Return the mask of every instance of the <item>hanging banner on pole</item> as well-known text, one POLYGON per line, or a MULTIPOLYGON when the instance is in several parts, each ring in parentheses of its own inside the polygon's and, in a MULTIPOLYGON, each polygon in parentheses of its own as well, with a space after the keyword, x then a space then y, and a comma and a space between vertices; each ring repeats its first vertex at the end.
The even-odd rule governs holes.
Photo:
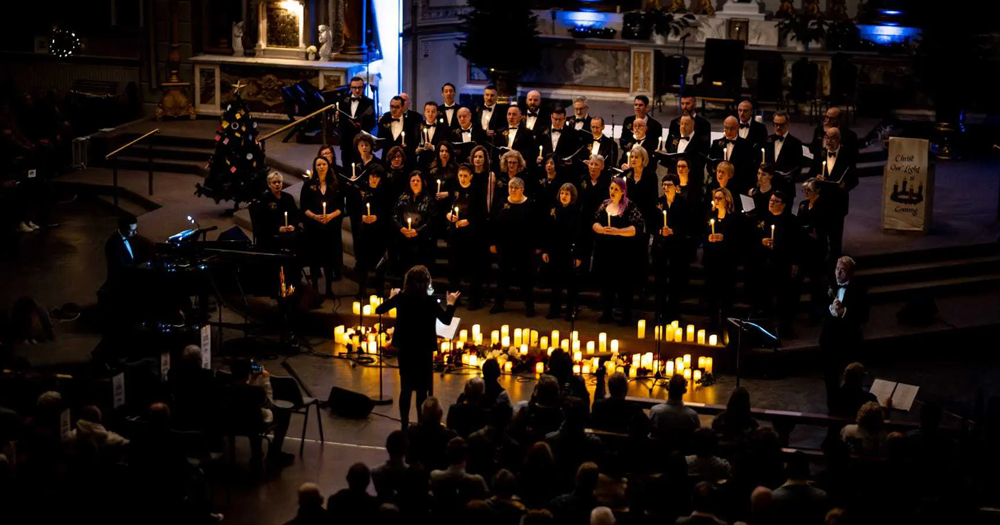
POLYGON ((891 137, 889 141, 887 164, 884 169, 882 199, 882 228, 886 231, 893 230, 897 231, 927 233, 931 225, 934 184, 933 170, 929 163, 929 141, 923 139, 891 137))

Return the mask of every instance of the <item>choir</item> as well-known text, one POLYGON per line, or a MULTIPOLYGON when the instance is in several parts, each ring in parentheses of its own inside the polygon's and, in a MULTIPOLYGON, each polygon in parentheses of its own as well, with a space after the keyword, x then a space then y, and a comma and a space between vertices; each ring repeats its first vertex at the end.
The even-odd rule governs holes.
POLYGON ((312 276, 325 270, 328 284, 342 273, 341 221, 350 218, 360 296, 381 291, 387 268, 399 276, 415 265, 435 266, 439 240, 444 240, 448 286, 455 291, 467 285, 470 310, 485 306, 485 283, 496 282, 491 312, 504 311, 512 288, 518 289, 527 316, 534 316, 534 288, 541 283, 552 290, 548 318, 574 318, 581 285, 601 290, 601 322, 631 323, 634 299, 652 296, 655 312, 667 320, 678 316, 680 301, 688 297, 691 266, 700 252, 712 329, 718 328, 726 316, 741 276, 753 312, 774 317, 789 329, 805 277, 816 307, 823 307, 823 287, 840 252, 849 191, 857 184, 854 143, 847 145, 836 113, 829 116, 811 144, 816 153, 798 207, 790 200, 803 168, 802 142, 788 133, 788 114, 775 112, 772 135, 755 117, 751 102, 740 102, 737 114, 724 120, 722 139, 711 141, 711 123, 696 113, 696 99, 682 98, 682 115, 669 123, 669 132, 651 115, 648 97, 636 96, 618 142, 605 135, 605 119, 590 115, 586 97, 574 97, 571 109, 544 106, 540 92, 528 92, 523 106, 499 104, 495 86, 484 88, 482 105, 473 109, 458 104, 453 84, 442 86, 443 103, 428 101, 420 114, 409 109, 408 95, 393 97, 387 114, 376 115, 361 78, 354 78, 338 114, 344 163, 338 166, 332 149, 321 148, 301 198, 301 212, 281 189, 280 177, 269 181, 267 225, 260 236, 270 243, 301 234, 312 276))

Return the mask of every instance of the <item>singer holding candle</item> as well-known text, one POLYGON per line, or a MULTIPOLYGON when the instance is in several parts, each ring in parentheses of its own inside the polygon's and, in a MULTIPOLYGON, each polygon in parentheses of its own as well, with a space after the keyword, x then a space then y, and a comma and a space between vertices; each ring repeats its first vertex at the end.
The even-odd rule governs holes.
MULTIPOLYGON (((522 179, 513 177, 507 187, 508 195, 505 200, 494 207, 493 218, 490 223, 490 252, 498 256, 499 268, 500 272, 494 304, 490 310, 491 315, 504 311, 510 286, 515 282, 519 283, 525 306, 525 315, 532 318, 535 314, 533 281, 538 228, 534 222, 533 209, 534 204, 524 193, 524 183, 522 179)), ((506 155, 520 155, 515 152, 506 155)))
POLYGON ((655 284, 656 311, 660 314, 660 323, 665 319, 676 319, 679 313, 679 306, 682 294, 687 281, 688 270, 694 255, 694 248, 691 237, 692 211, 687 202, 679 197, 679 176, 668 173, 662 180, 663 196, 658 199, 656 210, 661 216, 661 221, 650 225, 654 228, 652 252, 655 284))
POLYGON ((454 146, 448 141, 442 141, 436 147, 436 154, 434 159, 430 164, 428 182, 433 182, 436 190, 437 181, 441 181, 441 188, 438 193, 444 193, 441 198, 446 197, 447 192, 451 188, 457 178, 458 160, 455 155, 454 146))
POLYGON ((529 194, 539 203, 539 212, 542 213, 552 204, 556 202, 557 195, 562 185, 569 182, 569 178, 561 175, 557 169, 557 160, 553 154, 548 154, 536 170, 540 173, 533 179, 534 185, 528 189, 529 194))
POLYGON ((747 261, 748 275, 746 284, 754 311, 773 317, 776 312, 780 322, 782 337, 790 337, 794 317, 798 303, 798 291, 795 278, 799 270, 800 246, 799 230, 796 216, 788 212, 791 202, 788 196, 782 191, 776 191, 771 195, 767 209, 763 211, 752 239, 751 254, 747 261), (777 310, 772 309, 776 300, 777 310))
POLYGON ((428 294, 432 276, 424 265, 411 267, 405 274, 402 293, 399 289, 392 290, 390 298, 375 309, 376 314, 384 314, 396 307, 397 317, 391 345, 398 350, 398 365, 400 377, 400 396, 399 407, 403 430, 407 429, 409 422, 410 402, 415 392, 418 409, 427 397, 433 394, 433 354, 437 347, 436 321, 450 325, 454 314, 455 304, 461 293, 449 293, 446 298, 446 308, 442 309, 437 299, 428 294))
POLYGON ((363 184, 358 184, 354 199, 356 208, 360 210, 358 218, 359 226, 358 243, 354 245, 355 253, 355 277, 358 283, 357 300, 363 299, 369 292, 369 273, 374 272, 376 277, 371 283, 371 289, 381 296, 383 283, 388 263, 379 264, 387 254, 392 225, 391 219, 393 199, 388 185, 383 180, 381 168, 371 170, 363 184))
POLYGON ((458 179, 449 194, 448 210, 444 217, 447 223, 449 290, 454 291, 460 290, 463 278, 468 282, 470 299, 469 310, 476 310, 482 307, 484 281, 489 260, 486 244, 482 237, 486 229, 485 206, 480 193, 473 185, 475 177, 469 164, 461 164, 458 168, 458 179))
POLYGON ((251 217, 257 242, 265 249, 296 249, 298 240, 299 211, 294 198, 286 192, 282 191, 283 185, 283 179, 281 174, 277 172, 271 172, 267 177, 268 190, 251 207, 251 217))
POLYGON ((313 177, 304 185, 300 197, 303 215, 306 255, 309 262, 311 280, 314 290, 319 292, 319 276, 321 267, 325 278, 325 295, 332 297, 332 282, 341 279, 343 268, 342 229, 345 206, 345 195, 341 190, 338 178, 324 157, 316 157, 313 162, 313 177))
POLYGON ((708 217, 709 221, 703 226, 703 256, 702 263, 705 270, 710 321, 709 331, 716 331, 722 326, 722 322, 731 306, 734 292, 736 268, 741 239, 740 229, 742 225, 740 216, 734 212, 732 195, 727 188, 717 188, 712 193, 712 209, 708 217))
POLYGON ((410 174, 408 191, 401 196, 394 207, 393 216, 395 230, 400 234, 397 238, 398 268, 401 274, 413 266, 421 264, 425 266, 433 263, 434 239, 431 233, 431 226, 437 206, 437 202, 430 189, 426 188, 421 172, 415 170, 410 174))
POLYGON ((640 264, 639 258, 645 253, 645 247, 638 243, 637 238, 646 239, 644 235, 640 236, 645 230, 643 217, 637 205, 627 198, 627 184, 624 179, 617 177, 612 179, 609 189, 609 198, 602 203, 595 214, 591 228, 595 235, 595 249, 594 258, 595 274, 601 275, 601 288, 602 314, 598 320, 601 324, 614 321, 613 314, 616 296, 622 313, 621 326, 629 326, 632 322, 632 307, 634 287, 636 280, 633 269, 640 264))

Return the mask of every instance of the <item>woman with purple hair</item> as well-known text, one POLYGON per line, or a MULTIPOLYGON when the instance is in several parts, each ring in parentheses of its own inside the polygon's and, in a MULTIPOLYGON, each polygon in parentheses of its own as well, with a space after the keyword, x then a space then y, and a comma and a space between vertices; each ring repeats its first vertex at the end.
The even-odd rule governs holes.
POLYGON ((637 239, 644 238, 639 234, 644 232, 644 221, 638 206, 627 198, 627 184, 624 179, 616 177, 612 181, 609 188, 609 199, 602 203, 595 214, 592 229, 595 234, 595 273, 602 277, 601 292, 603 311, 598 323, 608 323, 612 321, 615 298, 617 295, 622 314, 620 324, 625 327, 632 323, 632 312, 633 290, 636 279, 632 277, 632 269, 636 266, 645 249, 637 239), (614 270, 626 270, 618 273, 614 270))

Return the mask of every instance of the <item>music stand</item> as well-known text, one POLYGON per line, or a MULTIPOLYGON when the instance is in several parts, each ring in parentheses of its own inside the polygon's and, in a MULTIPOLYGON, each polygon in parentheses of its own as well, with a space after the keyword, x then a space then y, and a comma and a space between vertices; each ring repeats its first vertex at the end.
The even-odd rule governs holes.
POLYGON ((748 318, 744 319, 731 317, 726 320, 735 326, 739 331, 737 339, 736 358, 736 368, 735 372, 737 389, 740 385, 741 379, 741 357, 743 342, 743 335, 744 331, 761 339, 759 344, 766 342, 773 344, 767 347, 776 351, 780 343, 778 335, 770 333, 758 323, 770 321, 766 319, 756 319, 748 318))

